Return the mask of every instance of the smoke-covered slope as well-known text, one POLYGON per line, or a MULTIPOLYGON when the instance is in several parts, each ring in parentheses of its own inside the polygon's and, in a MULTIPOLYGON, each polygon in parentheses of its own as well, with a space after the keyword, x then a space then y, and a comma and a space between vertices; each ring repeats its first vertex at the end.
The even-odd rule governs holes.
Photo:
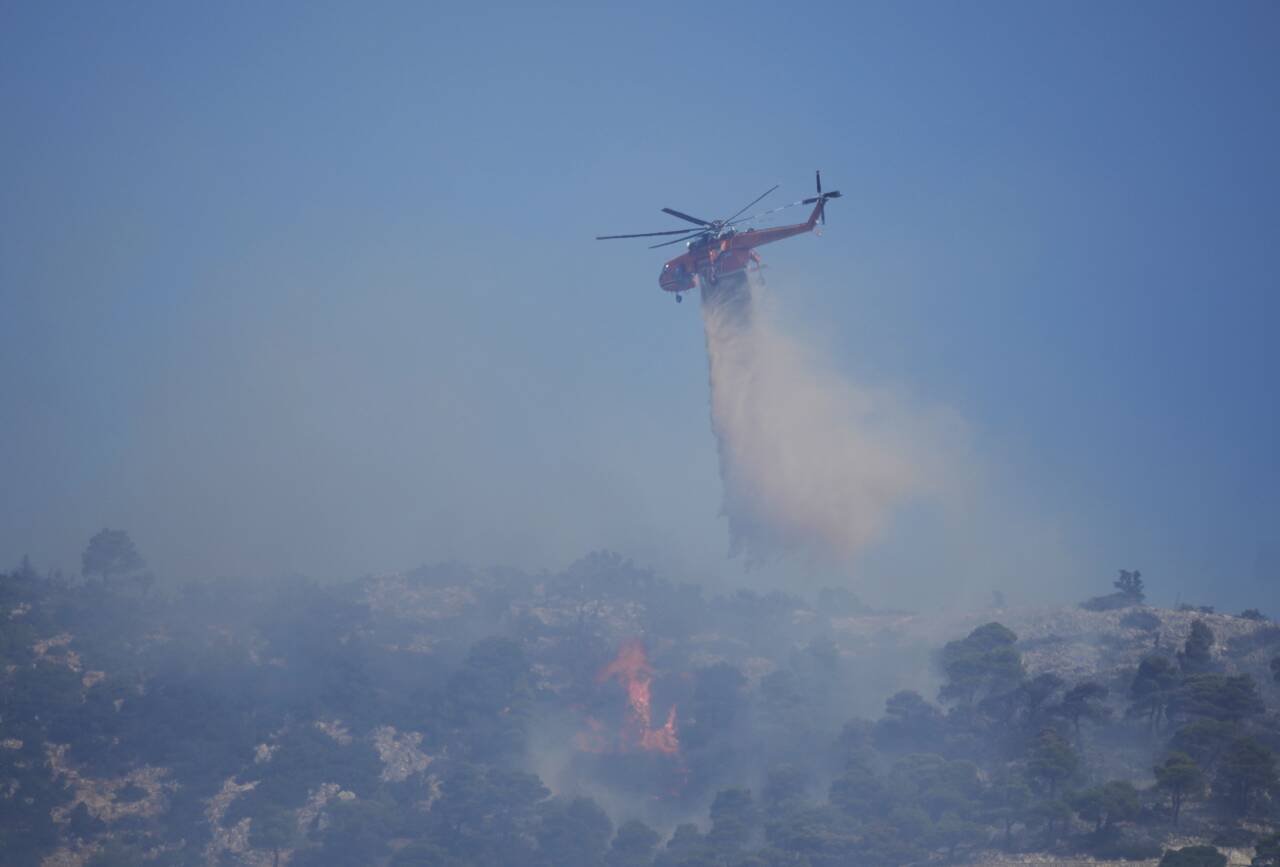
POLYGON ((999 610, 936 616, 870 612, 843 590, 811 598, 745 593, 709 599, 695 587, 663 580, 611 555, 595 554, 557 574, 528 575, 445 566, 327 586, 307 582, 203 584, 167 596, 127 581, 65 585, 22 571, 1 577, 0 846, 12 864, 306 864, 786 865, 1067 862, 1082 857, 1156 857, 1172 841, 1211 842, 1249 852, 1276 819, 1277 699, 1269 665, 1280 650, 1280 630, 1262 619, 1146 608, 999 610))

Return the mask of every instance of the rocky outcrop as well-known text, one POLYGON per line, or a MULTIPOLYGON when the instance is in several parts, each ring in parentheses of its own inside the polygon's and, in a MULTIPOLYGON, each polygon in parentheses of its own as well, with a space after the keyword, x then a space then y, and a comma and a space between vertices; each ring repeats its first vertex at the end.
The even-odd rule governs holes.
POLYGON ((399 735, 394 727, 389 725, 377 728, 373 734, 373 743, 384 765, 380 778, 384 781, 401 782, 416 774, 425 772, 433 758, 421 751, 419 747, 423 739, 423 734, 416 732, 407 732, 399 735))
MULTIPOLYGON (((1157 867, 1160 859, 1134 860, 1108 860, 1092 858, 1087 856, 1067 856, 1045 853, 1024 853, 1012 854, 997 852, 984 852, 963 863, 973 867, 1157 867)), ((1239 849, 1218 847, 1219 851, 1228 858, 1228 867, 1247 867, 1252 863, 1253 849, 1239 849)), ((1176 848, 1209 843, 1205 840, 1183 839, 1166 840, 1165 848, 1176 848)))
POLYGON ((168 793, 177 788, 177 784, 166 779, 170 773, 168 768, 142 766, 121 777, 108 779, 83 776, 68 763, 68 745, 47 744, 46 757, 55 778, 60 778, 72 793, 68 802, 57 807, 52 812, 53 820, 61 825, 69 822, 71 813, 82 803, 91 816, 109 824, 126 817, 154 817, 168 808, 168 793), (117 796, 122 790, 130 785, 145 792, 144 797, 125 801, 117 796))
POLYGON ((297 826, 300 833, 306 834, 313 823, 317 823, 323 808, 341 791, 341 787, 335 783, 326 783, 310 792, 307 802, 297 812, 296 816, 297 826))
POLYGON ((42 859, 40 863, 41 867, 82 867, 98 852, 100 847, 96 844, 81 845, 60 847, 51 854, 42 859))
POLYGON ((1105 677, 1126 666, 1136 666, 1142 657, 1154 651, 1174 652, 1182 647, 1195 620, 1202 620, 1216 635, 1212 653, 1221 661, 1232 644, 1274 626, 1266 622, 1225 615, 1198 612, 1134 608, 1094 613, 1076 608, 1000 609, 952 614, 872 614, 830 619, 833 635, 846 653, 865 654, 905 647, 939 646, 985 623, 996 620, 1017 633, 1021 655, 1030 675, 1052 672, 1069 680, 1105 677), (1136 610, 1148 611, 1159 618, 1160 625, 1152 631, 1124 625, 1125 616, 1136 610))
POLYGON ((206 862, 214 865, 225 852, 241 855, 249 851, 248 836, 252 821, 247 817, 229 828, 223 826, 222 821, 232 802, 241 795, 256 788, 257 782, 238 784, 234 776, 225 780, 220 791, 209 799, 205 812, 210 827, 211 839, 204 851, 206 862))
POLYGON ((353 742, 353 738, 348 727, 339 720, 319 720, 315 722, 315 727, 328 736, 338 744, 344 746, 348 746, 353 742))
POLYGON ((34 642, 33 650, 37 661, 58 665, 64 665, 71 670, 78 673, 82 671, 82 663, 79 654, 68 647, 73 639, 72 635, 64 632, 55 636, 34 642), (51 653, 56 649, 63 649, 63 653, 51 653))
POLYGON ((402 574, 395 573, 370 579, 365 582, 365 602, 374 613, 391 614, 398 618, 423 622, 447 620, 458 616, 476 601, 474 593, 464 585, 440 586, 423 586, 411 581, 402 574))

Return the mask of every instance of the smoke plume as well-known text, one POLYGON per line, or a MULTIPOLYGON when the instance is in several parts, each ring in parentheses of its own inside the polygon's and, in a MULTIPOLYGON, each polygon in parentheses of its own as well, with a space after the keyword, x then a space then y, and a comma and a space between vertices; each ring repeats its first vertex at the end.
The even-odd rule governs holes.
POLYGON ((932 447, 937 419, 909 408, 891 393, 857 386, 822 367, 803 343, 782 331, 767 306, 762 283, 743 274, 703 288, 702 305, 709 362, 711 416, 724 488, 723 513, 728 519, 731 555, 742 555, 751 564, 789 553, 846 563, 884 532, 895 509, 938 485, 937 448, 932 447))

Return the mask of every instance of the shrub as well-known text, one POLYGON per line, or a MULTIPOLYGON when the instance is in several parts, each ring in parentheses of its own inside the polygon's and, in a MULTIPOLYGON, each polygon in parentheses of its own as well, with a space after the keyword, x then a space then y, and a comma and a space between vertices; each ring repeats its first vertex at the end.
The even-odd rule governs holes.
POLYGON ((115 797, 117 801, 125 803, 130 803, 139 801, 147 797, 147 790, 135 784, 128 784, 122 788, 116 793, 115 797))
POLYGON ((1258 840, 1257 834, 1243 827, 1226 828, 1216 835, 1211 841, 1212 845, 1230 848, 1252 848, 1258 840))
POLYGON ((1159 863, 1159 867, 1226 867, 1227 857, 1218 851, 1215 847, 1206 845, 1194 845, 1165 851, 1159 863))
POLYGON ((1142 610, 1129 611, 1119 620, 1121 627, 1137 629, 1144 631, 1154 631, 1160 627, 1162 622, 1159 617, 1150 611, 1142 610))
POLYGON ((1088 834, 1078 844, 1078 850, 1088 854, 1099 860, 1121 860, 1132 861, 1153 860, 1161 855, 1162 847, 1150 838, 1127 836, 1115 828, 1111 828, 1088 834))
POLYGON ((1117 610, 1141 604, 1131 595, 1119 592, 1101 596, 1093 597, 1080 604, 1081 609, 1098 612, 1117 610))

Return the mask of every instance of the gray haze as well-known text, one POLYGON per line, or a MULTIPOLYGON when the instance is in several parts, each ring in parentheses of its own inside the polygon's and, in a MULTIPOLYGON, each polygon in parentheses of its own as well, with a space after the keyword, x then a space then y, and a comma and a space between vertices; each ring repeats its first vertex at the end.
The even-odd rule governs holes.
POLYGON ((1187 7, 1154 34, 1149 9, 1130 7, 1094 27, 1074 12, 1009 5, 991 13, 838 6, 761 20, 685 8, 681 27, 643 7, 598 8, 568 28, 539 9, 304 7, 240 10, 7 7, 0 15, 3 187, 0 203, 0 479, 0 561, 76 572, 84 542, 104 526, 128 529, 162 581, 230 575, 343 577, 449 559, 556 569, 601 546, 691 581, 848 586, 930 600, 937 588, 982 598, 995 586, 1036 598, 1090 593, 1122 567, 1144 569, 1153 599, 1274 607, 1280 588, 1276 368, 1276 124, 1274 8, 1246 3, 1227 12, 1187 7), (846 195, 831 207, 826 234, 769 246, 766 257, 784 334, 837 383, 891 416, 864 445, 910 467, 862 479, 877 495, 858 499, 853 565, 786 560, 745 575, 729 548, 715 440, 708 432, 706 347, 697 310, 674 305, 654 285, 664 251, 590 239, 603 232, 664 228, 663 205, 707 216, 728 213, 776 181, 782 195, 807 194, 816 167, 846 195), (751 110, 709 110, 674 55, 753 82, 751 110), (814 32, 841 33, 845 51, 814 51, 814 32))

